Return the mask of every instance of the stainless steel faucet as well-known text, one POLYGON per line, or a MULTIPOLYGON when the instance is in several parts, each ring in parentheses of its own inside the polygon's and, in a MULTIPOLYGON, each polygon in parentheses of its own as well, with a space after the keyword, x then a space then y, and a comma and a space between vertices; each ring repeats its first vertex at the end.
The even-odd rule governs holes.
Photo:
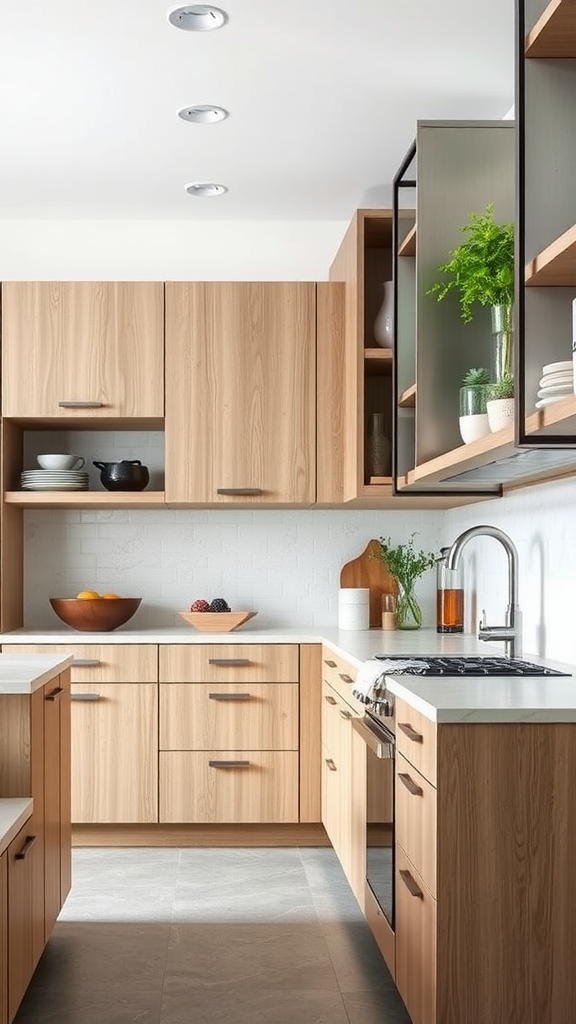
POLYGON ((454 570, 458 568, 463 548, 472 538, 480 536, 490 536, 500 541, 506 551, 508 562, 508 604, 506 612, 506 624, 502 626, 487 626, 485 620, 485 611, 479 626, 478 639, 485 641, 504 641, 506 656, 510 658, 522 657, 522 615, 518 603, 518 552, 510 537, 499 528, 487 525, 480 525, 466 530, 453 542, 446 557, 446 564, 449 569, 454 570))

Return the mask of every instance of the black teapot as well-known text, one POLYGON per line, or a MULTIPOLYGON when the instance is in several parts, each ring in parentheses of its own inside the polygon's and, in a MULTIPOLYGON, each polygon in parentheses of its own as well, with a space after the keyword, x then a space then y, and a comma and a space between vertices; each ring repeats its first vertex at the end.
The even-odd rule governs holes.
POLYGON ((100 481, 106 489, 112 491, 142 491, 149 482, 149 472, 147 467, 143 466, 139 460, 124 460, 117 462, 102 462, 93 460, 93 464, 100 470, 100 481))

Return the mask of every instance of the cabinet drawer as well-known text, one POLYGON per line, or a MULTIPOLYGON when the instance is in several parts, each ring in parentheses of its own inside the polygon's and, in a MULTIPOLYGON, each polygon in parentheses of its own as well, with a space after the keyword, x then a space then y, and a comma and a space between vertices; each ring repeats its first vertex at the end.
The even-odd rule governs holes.
POLYGON ((396 897, 395 934, 396 962, 395 981, 412 1021, 422 1024, 436 1024, 436 902, 412 864, 401 849, 397 849, 396 864, 396 897))
POLYGON ((296 750, 298 746, 298 684, 294 683, 272 685, 249 682, 243 685, 232 683, 164 683, 160 685, 160 750, 201 750, 224 749, 265 750, 296 750))
POLYGON ((351 695, 356 676, 357 669, 351 665, 342 658, 325 647, 322 647, 322 680, 327 683, 353 708, 363 713, 363 708, 360 702, 351 695))
POLYGON ((436 897, 436 791, 419 772, 415 770, 403 756, 398 754, 396 758, 395 813, 395 837, 418 871, 431 893, 436 897))
POLYGON ((157 666, 157 645, 83 644, 56 644, 10 645, 2 645, 3 652, 13 654, 37 653, 74 655, 74 661, 71 667, 71 682, 156 682, 158 677, 157 666))
POLYGON ((161 682, 243 682, 247 680, 255 682, 288 682, 297 683, 299 678, 299 645, 212 644, 192 645, 160 645, 159 661, 161 682))
POLYGON ((395 705, 396 715, 396 740, 397 752, 402 754, 432 785, 436 786, 436 754, 437 728, 435 723, 411 707, 404 701, 396 699, 395 705))
POLYGON ((281 752, 234 750, 200 752, 178 751, 160 753, 160 822, 165 823, 294 823, 298 821, 298 753, 290 751, 281 752))

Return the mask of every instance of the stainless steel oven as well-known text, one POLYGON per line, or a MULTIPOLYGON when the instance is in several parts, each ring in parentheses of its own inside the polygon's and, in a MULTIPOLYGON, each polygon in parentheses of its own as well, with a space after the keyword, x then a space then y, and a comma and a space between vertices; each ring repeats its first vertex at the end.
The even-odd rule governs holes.
POLYGON ((394 793, 395 733, 379 719, 367 712, 363 718, 354 720, 353 725, 366 744, 367 755, 366 766, 366 882, 380 910, 386 918, 391 929, 394 930, 394 793))

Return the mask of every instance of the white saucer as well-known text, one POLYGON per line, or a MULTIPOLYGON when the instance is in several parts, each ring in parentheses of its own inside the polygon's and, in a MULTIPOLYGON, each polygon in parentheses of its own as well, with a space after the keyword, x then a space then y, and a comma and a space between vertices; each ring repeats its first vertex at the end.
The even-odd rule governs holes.
POLYGON ((567 361, 562 361, 549 364, 543 366, 542 371, 543 375, 551 373, 573 371, 573 363, 571 359, 567 361))
POLYGON ((574 389, 572 383, 566 385, 548 386, 543 388, 537 392, 538 397, 548 397, 556 395, 559 396, 566 396, 574 393, 574 389))
POLYGON ((574 378, 572 375, 564 374, 560 374, 556 375, 548 375, 541 378, 538 387, 558 386, 562 386, 566 385, 572 387, 574 383, 574 378))
POLYGON ((556 396, 544 397, 539 399, 535 404, 536 409, 541 409, 564 399, 570 395, 558 395, 556 396))

